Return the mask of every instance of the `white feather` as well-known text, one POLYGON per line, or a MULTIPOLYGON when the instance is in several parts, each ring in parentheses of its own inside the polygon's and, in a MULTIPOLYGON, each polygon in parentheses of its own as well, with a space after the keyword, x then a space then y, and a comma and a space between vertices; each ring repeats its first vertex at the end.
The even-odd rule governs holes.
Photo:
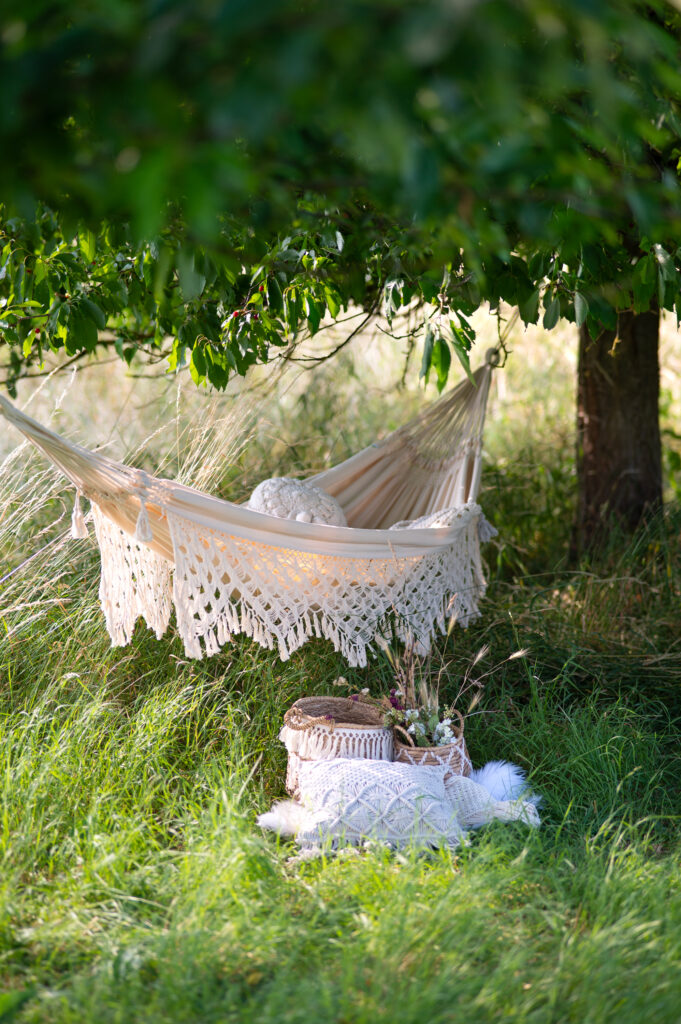
POLYGON ((300 831, 304 831, 313 827, 314 822, 313 815, 298 803, 290 800, 276 802, 268 813, 260 815, 257 819, 257 823, 263 828, 271 830, 281 835, 295 835, 300 831))
POLYGON ((498 801, 514 801, 522 796, 527 801, 538 805, 540 798, 528 793, 527 779, 525 773, 521 768, 506 761, 490 761, 481 768, 471 772, 470 779, 485 787, 494 799, 498 801))

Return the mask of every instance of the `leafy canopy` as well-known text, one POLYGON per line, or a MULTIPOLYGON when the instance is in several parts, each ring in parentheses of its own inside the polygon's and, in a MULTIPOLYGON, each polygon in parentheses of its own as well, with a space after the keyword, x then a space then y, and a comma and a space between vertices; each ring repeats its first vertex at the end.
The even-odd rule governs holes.
POLYGON ((34 0, 0 21, 0 138, 6 159, 0 162, 0 303, 0 328, 8 385, 39 367, 48 348, 72 361, 109 344, 129 362, 138 350, 175 368, 188 362, 195 380, 223 387, 228 379, 352 306, 392 315, 409 303, 422 309, 424 373, 433 368, 442 387, 454 352, 465 362, 474 336, 466 318, 484 300, 516 304, 524 320, 552 327, 562 315, 598 334, 624 309, 681 308, 679 161, 681 157, 681 76, 679 15, 662 0, 645 4, 612 0, 471 0, 467 4, 435 0, 351 0, 339 5, 316 0, 105 0, 34 0))

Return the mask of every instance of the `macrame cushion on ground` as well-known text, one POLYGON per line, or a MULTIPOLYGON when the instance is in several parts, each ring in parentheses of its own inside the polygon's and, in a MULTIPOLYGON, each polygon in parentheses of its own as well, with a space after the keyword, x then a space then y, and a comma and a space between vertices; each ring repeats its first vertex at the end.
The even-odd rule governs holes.
POLYGON ((440 766, 412 766, 382 761, 336 759, 332 761, 319 761, 302 765, 299 777, 300 803, 287 802, 276 805, 270 813, 259 818, 261 826, 286 834, 296 834, 297 843, 304 849, 343 843, 358 844, 370 839, 386 842, 395 847, 410 845, 455 846, 461 842, 465 829, 485 824, 496 818, 504 821, 519 820, 535 827, 540 822, 535 806, 523 801, 497 801, 484 786, 462 776, 453 776, 440 766))
POLYGON ((268 479, 261 482, 252 493, 247 504, 247 508, 281 518, 292 519, 300 522, 339 526, 347 526, 346 518, 338 501, 326 493, 321 487, 295 479, 282 477, 268 479))
POLYGON ((463 834, 455 813, 446 796, 443 771, 438 768, 418 768, 382 761, 336 759, 332 761, 320 761, 302 765, 299 776, 300 799, 303 806, 312 811, 313 818, 308 829, 298 832, 297 841, 303 847, 315 846, 330 841, 344 841, 355 844, 368 838, 384 841, 398 847, 410 844, 421 845, 458 845, 463 834))

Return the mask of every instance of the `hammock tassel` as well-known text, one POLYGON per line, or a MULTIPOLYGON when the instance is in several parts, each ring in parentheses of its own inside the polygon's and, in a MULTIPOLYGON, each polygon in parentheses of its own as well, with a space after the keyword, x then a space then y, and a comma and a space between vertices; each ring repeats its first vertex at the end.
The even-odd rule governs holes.
POLYGON ((84 539, 88 537, 88 531, 81 509, 80 503, 82 495, 81 491, 77 489, 73 510, 71 524, 71 536, 75 539, 84 539))
POLYGON ((498 531, 487 519, 484 514, 481 514, 478 523, 478 533, 480 543, 485 543, 498 535, 498 531))
POLYGON ((135 535, 135 540, 140 543, 149 543, 153 541, 153 533, 149 521, 145 500, 141 496, 140 501, 140 508, 136 524, 135 535))

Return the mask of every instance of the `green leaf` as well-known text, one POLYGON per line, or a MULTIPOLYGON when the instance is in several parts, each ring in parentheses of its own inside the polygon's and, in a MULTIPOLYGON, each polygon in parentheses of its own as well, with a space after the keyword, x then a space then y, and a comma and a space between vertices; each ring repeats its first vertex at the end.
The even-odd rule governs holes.
POLYGON ((545 311, 543 319, 543 325, 545 329, 550 330, 556 326, 560 317, 560 301, 556 295, 551 301, 545 311))
POLYGON ((525 325, 532 324, 536 324, 538 318, 540 294, 538 287, 532 292, 530 296, 518 304, 520 315, 525 325))
POLYGON ((441 393, 447 381, 448 376, 451 363, 451 352, 446 340, 441 337, 437 337, 433 345, 431 360, 431 365, 435 369, 437 376, 437 388, 439 393, 441 393))
POLYGON ((81 298, 79 306, 94 322, 99 330, 103 330, 106 326, 106 316, 100 307, 88 297, 81 298))
POLYGON ((109 278, 104 281, 107 289, 106 293, 110 312, 121 312, 128 304, 129 298, 128 289, 125 283, 122 279, 114 278, 109 278))
POLYGON ((421 367, 419 375, 419 379, 425 378, 427 384, 432 357, 434 342, 434 334, 431 326, 429 324, 426 329, 421 367))
POLYGON ((656 243, 653 247, 653 251, 659 268, 658 272, 665 281, 675 281, 678 276, 674 262, 670 254, 664 249, 662 245, 656 243))
POLYGON ((318 331, 324 310, 323 305, 306 295, 305 301, 307 316, 307 321, 310 332, 313 336, 318 331))
POLYGON ((201 333, 199 325, 195 318, 191 318, 182 323, 178 330, 177 335, 178 339, 182 345, 193 348, 199 334, 201 333))
POLYGON ((164 289, 167 283, 169 274, 172 266, 172 252, 167 246, 163 246, 160 251, 159 255, 153 268, 153 293, 157 302, 162 299, 164 289))
POLYGON ((339 295, 331 288, 325 285, 324 293, 328 309, 331 316, 336 320, 341 308, 341 301, 339 295))
POLYGON ((436 301, 440 291, 441 279, 440 281, 439 275, 436 279, 435 277, 430 278, 424 277, 419 282, 422 295, 426 302, 432 303, 436 301))
POLYGON ((616 311, 611 304, 601 297, 597 295, 592 295, 590 299, 588 317, 588 321, 591 321, 592 317, 600 324, 602 329, 613 331, 617 330, 617 315, 616 311))
POLYGON ((94 261, 96 253, 97 243, 96 235, 92 232, 86 229, 79 232, 79 245, 82 252, 88 262, 94 261))
POLYGON ((192 351, 190 366, 190 373, 195 384, 199 384, 205 380, 206 372, 206 359, 201 345, 196 345, 192 351))
POLYGON ((452 346, 469 380, 473 381, 469 356, 470 345, 461 328, 457 328, 450 320, 450 326, 452 330, 452 346))
POLYGON ((638 260, 634 269, 634 279, 637 279, 644 283, 653 282, 655 277, 654 272, 655 261, 653 255, 650 253, 638 260))
POLYGON ((589 310, 588 302, 584 296, 579 292, 575 292, 574 298, 575 316, 575 322, 578 327, 580 327, 585 323, 589 310))
POLYGON ((179 250, 177 256, 177 269, 180 288, 185 302, 190 302, 199 297, 204 289, 206 279, 203 274, 199 273, 195 267, 194 255, 184 250, 179 250))
POLYGON ((46 261, 43 259, 37 259, 34 270, 34 288, 42 282, 47 277, 48 271, 48 267, 46 261))
POLYGON ((97 346, 98 336, 97 327, 94 321, 78 306, 74 306, 69 316, 65 347, 68 354, 73 355, 81 351, 92 353, 97 346))
POLYGON ((279 313, 283 308, 283 299, 281 287, 276 277, 272 276, 268 280, 266 285, 267 301, 269 309, 274 313, 279 313))
POLYGON ((288 326, 291 331, 296 333, 302 313, 302 304, 296 288, 291 286, 286 291, 284 297, 284 304, 285 318, 288 326))
POLYGON ((42 310, 46 312, 50 306, 51 302, 51 295, 49 286, 47 281, 44 277, 41 281, 34 285, 34 296, 39 303, 42 310))
POLYGON ((594 340, 597 340, 603 331, 603 326, 597 318, 590 313, 587 316, 586 324, 589 337, 594 340))
MULTIPOLYGON (((137 350, 134 346, 125 344, 125 339, 117 336, 114 343, 116 351, 120 358, 123 359, 129 367, 135 355, 137 350)), ((172 357, 173 356, 169 357, 169 363, 172 357)))
POLYGON ((649 308, 651 300, 655 292, 657 283, 654 271, 654 260, 650 253, 638 261, 634 268, 632 276, 633 305, 635 313, 645 312, 649 308))

